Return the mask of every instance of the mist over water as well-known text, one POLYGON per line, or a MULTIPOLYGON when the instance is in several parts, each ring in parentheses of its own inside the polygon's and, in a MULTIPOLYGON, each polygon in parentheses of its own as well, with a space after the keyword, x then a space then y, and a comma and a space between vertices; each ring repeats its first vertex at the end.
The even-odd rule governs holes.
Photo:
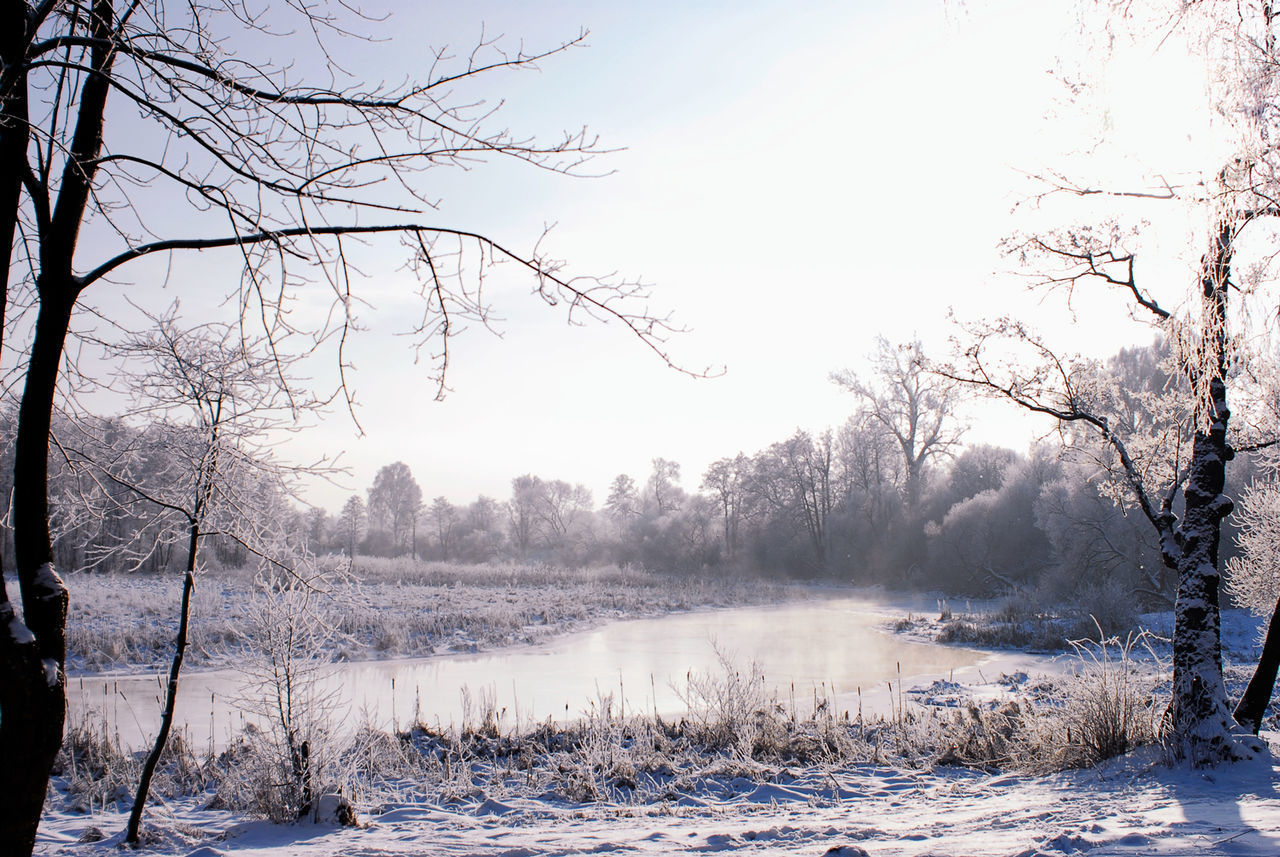
MULTIPOLYGON (((547 719, 573 719, 598 710, 610 696, 614 713, 683 714, 689 676, 723 675, 726 662, 746 679, 758 663, 766 686, 805 715, 816 699, 826 699, 838 711, 885 710, 887 683, 915 677, 946 674, 978 663, 984 655, 972 650, 904 640, 882 629, 888 617, 868 600, 842 598, 765 607, 746 607, 619 621, 529 647, 474 654, 453 654, 421 659, 335 664, 325 669, 319 694, 332 693, 334 712, 346 729, 361 725, 366 718, 378 728, 405 727, 416 721, 449 727, 480 716, 482 706, 491 702, 508 726, 547 719)), ((125 743, 137 747, 150 740, 159 722, 161 681, 156 675, 74 679, 69 700, 73 719, 90 707, 101 710, 125 743)), ((244 692, 245 678, 232 669, 189 673, 182 678, 176 718, 196 748, 225 744, 246 719, 234 703, 244 692)))

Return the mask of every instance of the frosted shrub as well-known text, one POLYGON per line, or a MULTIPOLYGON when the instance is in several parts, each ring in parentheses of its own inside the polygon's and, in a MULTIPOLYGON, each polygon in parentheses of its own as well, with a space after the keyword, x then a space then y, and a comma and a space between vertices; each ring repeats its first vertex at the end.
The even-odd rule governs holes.
POLYGON ((403 781, 420 779, 427 775, 430 766, 409 741, 374 728, 366 723, 337 751, 327 790, 336 790, 351 796, 354 801, 367 805, 383 800, 396 799, 403 781))
POLYGON ((273 742, 251 721, 231 746, 219 754, 214 772, 214 798, 212 808, 231 809, 280 823, 297 820, 297 797, 287 762, 281 759, 273 742))
POLYGON ((688 673, 684 689, 676 688, 677 693, 688 709, 688 720, 694 728, 690 736, 714 750, 734 748, 747 758, 753 757, 755 744, 768 724, 778 704, 766 693, 763 672, 759 664, 753 661, 745 675, 736 668, 730 656, 716 648, 722 672, 718 675, 688 673))
POLYGON ((330 576, 321 573, 306 556, 293 555, 294 566, 283 570, 276 562, 264 564, 250 606, 246 636, 250 654, 241 667, 247 683, 238 706, 257 717, 264 726, 245 731, 243 769, 249 781, 234 799, 248 802, 256 812, 278 822, 310 813, 332 762, 332 723, 336 705, 332 694, 319 691, 319 673, 336 644, 336 634, 317 605, 334 586, 330 576))

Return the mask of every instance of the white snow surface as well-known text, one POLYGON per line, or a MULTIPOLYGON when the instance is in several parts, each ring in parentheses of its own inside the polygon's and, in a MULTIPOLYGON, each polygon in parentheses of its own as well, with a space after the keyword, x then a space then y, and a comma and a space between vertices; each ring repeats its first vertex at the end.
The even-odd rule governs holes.
MULTIPOLYGON (((806 771, 792 781, 761 784, 748 780, 728 780, 656 805, 579 805, 551 797, 500 799, 479 795, 465 802, 443 805, 405 801, 362 816, 360 828, 239 822, 230 815, 179 803, 152 812, 158 836, 148 849, 191 857, 339 857, 389 857, 395 855, 483 855, 490 857, 615 853, 642 855, 721 853, 760 855, 823 854, 840 846, 857 846, 873 857, 942 855, 1098 855, 1274 855, 1280 852, 1280 766, 1272 754, 1207 771, 1165 766, 1152 748, 1090 770, 1035 777, 943 767, 929 773, 870 766, 806 771)), ((117 854, 124 814, 46 816, 37 849, 38 854, 100 855, 117 854), (76 841, 91 827, 109 834, 96 844, 76 841)))

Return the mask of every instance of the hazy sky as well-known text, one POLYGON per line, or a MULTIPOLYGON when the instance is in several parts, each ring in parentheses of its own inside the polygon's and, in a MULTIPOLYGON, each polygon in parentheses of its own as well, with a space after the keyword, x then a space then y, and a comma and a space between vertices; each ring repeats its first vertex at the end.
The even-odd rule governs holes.
MULTIPOLYGON (((398 459, 408 463, 428 499, 441 494, 461 504, 481 493, 505 499, 512 477, 526 472, 587 484, 600 504, 618 472, 643 481, 654 456, 681 462, 685 488, 696 489, 705 466, 715 458, 759 449, 801 428, 818 429, 844 422, 855 402, 826 379, 832 369, 862 369, 878 334, 896 342, 919 337, 930 355, 946 354, 950 308, 968 319, 1026 307, 1062 320, 1063 309, 1029 304, 995 248, 1019 223, 1009 209, 1029 188, 1023 173, 1039 171, 1062 154, 1062 130, 1050 115, 1062 87, 1048 72, 1073 35, 1070 3, 944 3, 939 0, 864 0, 860 2, 379 2, 392 13, 386 41, 353 50, 341 61, 371 79, 397 81, 423 66, 426 45, 470 48, 482 31, 537 49, 589 29, 589 46, 546 60, 540 71, 493 79, 490 100, 505 99, 506 125, 549 136, 586 124, 606 146, 626 147, 592 165, 608 177, 576 180, 506 164, 428 176, 442 204, 432 221, 478 231, 520 250, 529 247, 547 223, 557 223, 547 246, 579 273, 617 272, 653 283, 652 308, 672 311, 689 332, 670 341, 671 357, 687 367, 724 366, 724 376, 697 381, 669 370, 621 327, 567 327, 561 309, 546 307, 521 283, 493 294, 503 338, 470 329, 454 343, 448 397, 441 403, 402 333, 420 312, 394 243, 379 249, 390 261, 361 286, 364 326, 351 351, 363 438, 341 410, 289 444, 296 460, 341 451, 351 473, 342 487, 318 486, 308 497, 335 512, 350 491, 364 493, 378 467, 398 459)), ((1104 118, 1119 135, 1157 133, 1162 111, 1120 87, 1110 96, 1124 110, 1104 118)), ((970 437, 1023 448, 1033 432, 1019 416, 1001 410, 985 417, 970 437)), ((1150 336, 1124 327, 1112 311, 1106 324, 1090 323, 1077 347, 1102 353, 1150 336)))

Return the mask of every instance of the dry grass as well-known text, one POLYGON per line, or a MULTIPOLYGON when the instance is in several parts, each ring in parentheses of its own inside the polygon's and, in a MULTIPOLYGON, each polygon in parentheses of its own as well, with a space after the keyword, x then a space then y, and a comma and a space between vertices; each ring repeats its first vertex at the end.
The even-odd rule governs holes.
POLYGON ((1136 748, 1156 741, 1162 708, 1155 703, 1155 678, 1152 670, 1137 663, 1133 657, 1143 649, 1155 660, 1149 633, 1131 634, 1123 640, 1103 636, 1099 627, 1097 640, 1072 641, 1081 666, 1076 675, 1057 685, 1052 704, 1045 707, 1031 738, 1032 750, 1029 757, 1039 762, 1031 766, 1050 770, 1090 767, 1136 748))

